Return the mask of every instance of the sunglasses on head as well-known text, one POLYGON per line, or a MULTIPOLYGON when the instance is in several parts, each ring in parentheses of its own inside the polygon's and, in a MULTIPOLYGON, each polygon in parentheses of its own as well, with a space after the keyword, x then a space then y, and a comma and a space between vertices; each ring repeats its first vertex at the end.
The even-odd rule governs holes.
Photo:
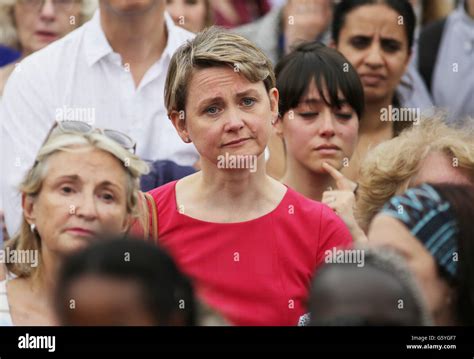
POLYGON ((56 133, 59 131, 63 133, 76 133, 87 134, 97 132, 105 136, 119 144, 124 148, 135 154, 136 146, 136 141, 134 140, 126 134, 117 130, 96 128, 83 121, 58 121, 53 127, 47 137, 48 139, 51 134, 56 133))

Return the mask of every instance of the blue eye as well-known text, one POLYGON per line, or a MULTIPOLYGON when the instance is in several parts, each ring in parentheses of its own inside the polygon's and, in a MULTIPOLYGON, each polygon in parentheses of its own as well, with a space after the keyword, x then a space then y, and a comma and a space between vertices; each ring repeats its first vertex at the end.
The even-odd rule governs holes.
POLYGON ((242 102, 245 107, 251 107, 254 103, 255 105, 256 100, 252 98, 244 98, 242 102))
POLYGON ((207 108, 205 111, 207 114, 214 115, 218 113, 218 108, 215 106, 214 106, 207 108))

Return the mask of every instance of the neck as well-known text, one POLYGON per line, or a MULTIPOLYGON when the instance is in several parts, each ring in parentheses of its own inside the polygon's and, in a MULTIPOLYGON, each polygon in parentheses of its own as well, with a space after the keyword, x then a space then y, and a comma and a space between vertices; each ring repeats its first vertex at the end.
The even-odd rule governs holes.
POLYGON ((316 173, 303 166, 292 158, 287 157, 287 169, 284 176, 280 181, 289 187, 308 198, 318 201, 321 201, 323 193, 331 187, 335 187, 334 182, 331 177, 326 173, 316 173))
POLYGON ((159 59, 166 45, 167 39, 167 34, 163 7, 157 6, 142 13, 126 15, 118 14, 112 10, 101 5, 101 24, 106 37, 114 51, 121 55, 124 64, 134 64, 148 62, 153 63, 159 59))
POLYGON ((36 302, 48 312, 53 310, 53 294, 56 288, 57 280, 57 273, 59 266, 56 260, 52 260, 51 256, 42 251, 40 255, 40 260, 39 264, 41 268, 40 272, 27 279, 31 285, 32 290, 36 298, 36 302))
POLYGON ((41 256, 41 270, 39 278, 40 280, 39 282, 41 287, 48 293, 54 293, 55 287, 57 280, 57 276, 60 265, 60 259, 56 257, 56 255, 42 251, 43 253, 41 256))
POLYGON ((269 184, 269 181, 274 181, 266 175, 264 154, 255 159, 255 163, 251 164, 251 169, 247 168, 243 169, 222 169, 203 158, 201 160, 202 169, 201 173, 200 188, 201 197, 210 202, 216 201, 221 206, 239 207, 246 206, 255 202, 255 199, 265 195, 272 188, 269 184))
POLYGON ((376 102, 366 103, 363 117, 359 125, 359 134, 379 132, 382 132, 393 126, 390 120, 391 116, 390 106, 392 103, 389 97, 388 99, 381 101, 376 102), (381 110, 384 109, 388 112, 389 121, 381 121, 381 110))

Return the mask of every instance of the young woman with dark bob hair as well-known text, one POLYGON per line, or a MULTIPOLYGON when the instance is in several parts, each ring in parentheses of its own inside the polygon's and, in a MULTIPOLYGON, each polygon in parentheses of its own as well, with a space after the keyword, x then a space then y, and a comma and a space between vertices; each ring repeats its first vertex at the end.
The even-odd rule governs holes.
POLYGON ((336 50, 316 42, 301 44, 281 60, 276 67, 277 87, 280 94, 279 104, 280 114, 276 124, 276 133, 282 138, 285 148, 286 166, 281 182, 307 197, 317 201, 321 201, 331 207, 346 223, 354 238, 362 234, 352 214, 355 199, 354 192, 358 185, 343 177, 339 170, 350 165, 350 160, 357 144, 359 124, 364 112, 364 91, 357 72, 343 55, 336 50))

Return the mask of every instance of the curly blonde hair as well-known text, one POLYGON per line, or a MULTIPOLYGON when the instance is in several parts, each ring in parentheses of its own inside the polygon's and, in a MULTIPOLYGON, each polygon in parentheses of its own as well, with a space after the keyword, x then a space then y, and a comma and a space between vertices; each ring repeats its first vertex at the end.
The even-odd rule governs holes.
MULTIPOLYGON (((21 51, 21 44, 19 44, 16 27, 14 19, 14 7, 17 0, 0 0, 0 44, 2 44, 16 49, 21 51)), ((81 0, 82 5, 81 10, 81 17, 78 23, 79 26, 89 20, 96 9, 98 5, 98 0, 81 0)))
POLYGON ((439 152, 455 159, 458 167, 466 170, 474 182, 474 130, 468 120, 455 127, 446 125, 446 115, 439 112, 433 116, 422 118, 420 124, 404 131, 399 136, 377 146, 369 153, 361 165, 360 171, 358 195, 355 214, 360 226, 366 231, 371 221, 385 203, 393 196, 401 193, 409 187, 410 181, 418 172, 425 158, 431 153, 439 152))

